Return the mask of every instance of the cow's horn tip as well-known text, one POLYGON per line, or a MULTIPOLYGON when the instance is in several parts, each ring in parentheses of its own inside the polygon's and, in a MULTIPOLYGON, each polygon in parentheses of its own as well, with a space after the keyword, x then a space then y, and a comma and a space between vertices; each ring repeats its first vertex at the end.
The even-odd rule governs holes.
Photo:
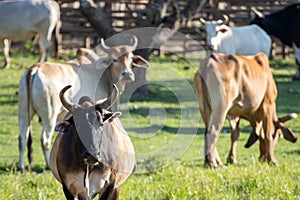
POLYGON ((297 114, 295 113, 291 113, 290 116, 292 119, 297 118, 297 114))

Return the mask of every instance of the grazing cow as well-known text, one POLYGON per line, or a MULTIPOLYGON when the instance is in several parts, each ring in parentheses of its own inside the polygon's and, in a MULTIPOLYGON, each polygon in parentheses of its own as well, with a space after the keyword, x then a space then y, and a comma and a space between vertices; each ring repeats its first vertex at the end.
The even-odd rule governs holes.
POLYGON ((9 56, 10 41, 24 41, 29 39, 38 34, 39 39, 40 55, 39 61, 45 61, 48 59, 51 48, 51 41, 52 33, 55 28, 55 39, 56 57, 58 57, 58 46, 60 23, 60 11, 59 6, 56 1, 50 0, 45 1, 43 0, 28 0, 24 1, 12 0, 0 2, 0 13, 1 17, 0 24, 0 42, 2 46, 4 42, 4 47, 3 51, 5 59, 5 67, 9 68, 11 62, 9 56))
POLYGON ((269 15, 264 15, 255 9, 252 10, 255 12, 256 16, 249 24, 256 24, 266 31, 270 35, 272 35, 278 38, 284 44, 294 48, 295 52, 296 62, 297 67, 296 74, 294 78, 296 80, 300 80, 300 36, 299 38, 300 32, 300 3, 296 3, 298 4, 293 4, 279 11, 269 15))
POLYGON ((259 53, 252 56, 243 56, 214 53, 205 59, 201 64, 195 75, 194 80, 195 88, 200 111, 206 127, 205 138, 205 164, 214 167, 218 167, 223 165, 217 151, 216 147, 217 139, 226 118, 229 120, 231 131, 231 149, 228 156, 228 161, 232 163, 236 163, 236 147, 239 134, 239 122, 241 117, 249 121, 253 129, 249 140, 246 147, 251 146, 258 138, 260 141, 260 161, 266 160, 275 163, 274 150, 279 134, 283 134, 284 138, 294 143, 298 139, 293 132, 282 124, 284 122, 295 117, 295 114, 291 114, 285 117, 277 118, 276 111, 276 107, 277 89, 269 65, 267 56, 263 53, 259 53))
POLYGON ((266 32, 256 25, 252 25, 237 27, 230 27, 224 24, 228 23, 228 18, 225 14, 225 20, 207 21, 202 18, 200 20, 205 26, 206 34, 206 38, 208 53, 209 55, 213 52, 229 54, 244 55, 250 55, 262 52, 269 56, 271 51, 271 39, 266 32))
MULTIPOLYGON (((23 76, 20 82, 19 87, 18 117, 19 121, 19 152, 20 150, 18 169, 24 170, 24 154, 27 140, 29 167, 31 163, 31 129, 30 122, 34 114, 38 114, 43 127, 41 138, 41 144, 43 149, 46 162, 46 169, 49 168, 49 157, 51 141, 57 119, 61 119, 65 115, 66 111, 59 100, 58 95, 60 90, 66 85, 71 85, 75 86, 73 92, 73 101, 78 102, 79 98, 83 96, 90 96, 93 100, 107 98, 113 89, 112 85, 117 84, 118 88, 122 91, 127 83, 136 80, 133 71, 132 73, 131 64, 135 67, 146 67, 150 64, 142 57, 131 54, 137 46, 137 38, 134 36, 133 44, 129 45, 110 47, 107 46, 102 39, 101 44, 101 48, 109 55, 99 58, 93 53, 88 55, 89 59, 84 59, 81 63, 77 60, 66 64, 51 63, 47 62, 42 63, 38 63, 31 67, 23 76)), ((116 110, 116 105, 114 105, 112 110, 116 110)))
POLYGON ((116 85, 111 96, 105 102, 98 104, 93 103, 89 97, 85 96, 80 99, 78 104, 74 104, 64 97, 64 92, 71 87, 67 85, 60 93, 60 99, 63 105, 69 112, 65 120, 58 122, 56 129, 59 133, 53 145, 50 158, 50 167, 53 174, 58 181, 62 184, 64 193, 67 199, 92 199, 99 195, 99 199, 118 199, 120 186, 129 176, 134 171, 136 163, 133 144, 118 118, 120 112, 111 112, 106 110, 118 99, 118 91, 116 85))

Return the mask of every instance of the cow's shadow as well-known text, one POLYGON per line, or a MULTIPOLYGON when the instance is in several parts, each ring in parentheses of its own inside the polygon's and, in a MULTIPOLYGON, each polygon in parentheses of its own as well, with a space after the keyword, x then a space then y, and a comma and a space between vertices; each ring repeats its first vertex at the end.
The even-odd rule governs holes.
POLYGON ((43 173, 49 170, 46 170, 44 166, 40 165, 36 165, 32 166, 29 170, 28 166, 26 166, 24 171, 21 171, 17 169, 17 163, 11 163, 9 164, 1 164, 0 167, 0 174, 7 173, 24 173, 28 172, 43 173))

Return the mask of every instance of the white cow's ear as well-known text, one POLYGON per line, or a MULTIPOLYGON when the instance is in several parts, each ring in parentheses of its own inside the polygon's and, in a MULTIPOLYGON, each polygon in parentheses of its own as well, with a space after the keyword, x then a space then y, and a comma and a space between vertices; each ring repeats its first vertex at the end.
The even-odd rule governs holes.
POLYGON ((229 30, 225 28, 221 28, 219 31, 223 33, 227 32, 229 30))
POLYGON ((94 64, 97 70, 101 69, 105 69, 109 67, 113 61, 112 60, 111 58, 107 57, 103 59, 100 59, 94 64))
POLYGON ((71 123, 67 121, 63 120, 61 121, 60 121, 56 124, 55 129, 56 132, 59 132, 64 133, 68 131, 70 126, 71 126, 71 123))
POLYGON ((140 56, 135 55, 135 56, 132 57, 132 63, 133 67, 141 67, 145 68, 150 66, 149 62, 142 57, 140 56))

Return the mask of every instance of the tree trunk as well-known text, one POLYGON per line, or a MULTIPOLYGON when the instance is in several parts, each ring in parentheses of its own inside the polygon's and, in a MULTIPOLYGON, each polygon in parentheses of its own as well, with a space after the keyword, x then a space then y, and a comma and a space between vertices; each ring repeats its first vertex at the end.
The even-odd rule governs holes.
MULTIPOLYGON (((92 26, 94 30, 98 33, 100 37, 105 38, 111 37, 111 36, 116 34, 117 32, 113 29, 112 24, 107 15, 104 11, 104 9, 96 5, 93 1, 94 0, 80 0, 80 10, 81 12, 87 19, 92 26)), ((110 4, 106 5, 104 6, 109 6, 110 4)))
MULTIPOLYGON (((178 30, 183 19, 189 19, 202 8, 206 0, 188 0, 186 7, 181 12, 179 9, 176 0, 150 0, 145 10, 137 11, 138 15, 137 26, 138 28, 157 27, 156 29, 147 29, 145 33, 145 29, 134 29, 127 32, 125 34, 131 33, 137 36, 139 40, 139 45, 135 53, 140 55, 147 59, 154 49, 159 49, 161 45, 171 37, 178 30), (164 27, 175 31, 169 31, 166 32, 164 27)), ((109 9, 112 1, 104 0, 105 6, 104 8, 99 7, 93 0, 80 0, 80 9, 83 14, 91 24, 100 37, 105 38, 110 38, 118 33, 113 29, 111 20, 107 15, 107 13, 111 13, 106 9, 109 9)), ((134 72, 136 76, 136 81, 127 85, 125 93, 125 96, 135 99, 141 99, 150 92, 146 79, 146 69, 140 68, 135 68, 134 72)), ((109 45, 117 45, 120 39, 108 39, 107 41, 109 45)), ((97 0, 97 2, 101 2, 101 0, 97 0)), ((64 0, 69 1, 71 0, 64 0)))

